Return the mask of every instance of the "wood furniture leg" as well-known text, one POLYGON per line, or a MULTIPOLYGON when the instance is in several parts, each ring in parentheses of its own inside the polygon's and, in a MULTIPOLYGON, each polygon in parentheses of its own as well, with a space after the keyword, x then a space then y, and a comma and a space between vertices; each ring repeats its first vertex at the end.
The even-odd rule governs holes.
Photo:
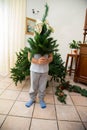
POLYGON ((71 64, 70 65, 69 76, 71 76, 72 69, 73 57, 71 57, 71 64))

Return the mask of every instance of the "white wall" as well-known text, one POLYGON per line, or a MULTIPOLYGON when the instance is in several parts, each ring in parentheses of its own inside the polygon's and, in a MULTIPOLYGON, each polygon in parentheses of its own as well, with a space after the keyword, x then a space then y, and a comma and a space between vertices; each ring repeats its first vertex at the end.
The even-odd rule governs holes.
MULTIPOLYGON (((52 27, 53 27, 55 31, 53 35, 54 39, 57 39, 57 43, 59 44, 59 51, 61 55, 63 60, 65 61, 66 60, 66 56, 69 51, 69 44, 73 39, 79 41, 83 41, 83 30, 85 17, 85 13, 87 6, 87 0, 27 0, 27 17, 33 18, 36 19, 40 19, 41 21, 45 8, 44 6, 46 2, 48 3, 49 7, 49 11, 47 19, 52 27), (40 12, 36 15, 32 13, 32 9, 39 10, 40 12)), ((26 38, 27 39, 30 35, 27 35, 26 38)))

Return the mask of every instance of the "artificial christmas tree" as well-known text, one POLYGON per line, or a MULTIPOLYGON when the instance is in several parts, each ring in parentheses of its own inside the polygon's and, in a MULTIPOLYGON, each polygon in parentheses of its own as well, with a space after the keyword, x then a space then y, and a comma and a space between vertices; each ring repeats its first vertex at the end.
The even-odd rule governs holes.
POLYGON ((46 7, 45 14, 43 16, 42 21, 41 21, 38 23, 36 23, 35 29, 34 33, 35 31, 34 38, 30 38, 28 39, 29 45, 30 46, 29 49, 30 55, 30 59, 36 54, 40 54, 42 56, 46 55, 47 53, 47 55, 56 51, 58 51, 58 44, 56 44, 56 41, 58 40, 54 40, 53 37, 50 36, 53 31, 53 30, 52 28, 46 20, 46 19, 48 12, 49 9, 47 3, 45 7, 46 7))
POLYGON ((30 72, 29 67, 30 69, 30 62, 28 61, 28 57, 27 57, 29 49, 29 48, 26 47, 18 53, 16 53, 17 57, 17 60, 15 64, 15 67, 11 68, 11 77, 17 86, 18 81, 19 82, 23 82, 21 81, 25 80, 26 77, 29 76, 30 72))

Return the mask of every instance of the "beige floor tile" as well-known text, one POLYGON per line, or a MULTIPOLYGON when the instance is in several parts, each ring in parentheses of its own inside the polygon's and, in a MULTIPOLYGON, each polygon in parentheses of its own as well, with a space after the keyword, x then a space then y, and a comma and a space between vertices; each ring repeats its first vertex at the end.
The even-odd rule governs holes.
POLYGON ((75 121, 80 121, 80 119, 74 107, 75 106, 68 106, 60 105, 56 105, 57 115, 58 119, 61 120, 75 121))
POLYGON ((49 94, 53 94, 52 87, 50 86, 46 88, 46 93, 49 94))
POLYGON ((31 127, 30 130, 58 130, 57 127, 57 122, 54 120, 46 120, 36 119, 32 119, 31 127))
POLYGON ((28 86, 24 86, 22 90, 22 91, 29 92, 30 87, 28 86))
POLYGON ((71 96, 72 99, 75 105, 87 106, 87 97, 81 96, 71 96))
POLYGON ((17 100, 22 101, 28 101, 29 99, 29 93, 27 92, 21 92, 17 100))
POLYGON ((4 82, 11 84, 13 81, 10 77, 6 77, 4 80, 4 82))
POLYGON ((52 77, 53 76, 48 75, 48 81, 50 81, 52 77))
POLYGON ((2 130, 29 130, 30 120, 29 118, 24 118, 16 117, 8 116, 3 125, 1 129, 2 130))
POLYGON ((86 130, 87 130, 87 123, 84 123, 85 129, 86 130))
POLYGON ((26 79, 26 84, 24 85, 29 86, 30 84, 30 79, 28 79, 27 81, 26 79))
POLYGON ((78 122, 68 122, 64 121, 60 121, 58 122, 59 126, 59 130, 85 130, 84 125, 83 127, 82 123, 78 122))
POLYGON ((56 87, 54 86, 53 86, 53 93, 54 95, 56 91, 56 87))
POLYGON ((68 95, 70 94, 69 91, 65 90, 63 90, 64 93, 68 95))
POLYGON ((10 99, 15 100, 17 97, 19 93, 19 91, 6 90, 5 90, 1 96, 0 95, 0 99, 10 99))
POLYGON ((48 81, 48 87, 53 88, 54 86, 54 81, 48 81))
POLYGON ((23 87, 22 91, 24 91, 29 92, 30 86, 30 81, 27 81, 23 87))
POLYGON ((14 102, 15 101, 9 100, 4 100, 0 99, 0 113, 3 114, 8 114, 8 113, 12 106, 14 102))
POLYGON ((57 85, 58 87, 58 82, 54 81, 52 81, 52 83, 50 84, 52 84, 55 89, 57 85))
POLYGON ((80 85, 82 89, 86 89, 87 91, 87 85, 80 85))
POLYGON ((70 92, 70 94, 69 92, 70 96, 81 96, 81 94, 74 92, 70 92))
POLYGON ((0 89, 0 96, 4 90, 5 89, 0 89))
POLYGON ((85 122, 87 122, 87 107, 78 106, 76 107, 78 111, 82 121, 85 122))
POLYGON ((29 108, 28 109, 25 105, 26 102, 22 102, 16 101, 12 109, 9 114, 10 115, 20 116, 27 117, 32 117, 32 114, 34 105, 33 105, 29 108))
POLYGON ((0 89, 6 89, 10 84, 7 83, 3 81, 1 81, 0 84, 0 89))
POLYGON ((65 78, 67 81, 67 79, 71 79, 73 77, 68 75, 68 73, 65 78))
POLYGON ((21 91, 23 87, 23 85, 17 85, 17 86, 13 83, 6 89, 13 90, 21 91))
POLYGON ((41 108, 39 104, 35 104, 35 107, 33 117, 37 118, 50 119, 56 119, 56 117, 54 105, 51 105, 47 104, 47 107, 44 109, 41 108))
POLYGON ((26 81, 27 80, 23 80, 21 84, 20 82, 17 83, 17 87, 23 87, 25 85, 26 81))
MULTIPOLYGON (((66 105, 73 105, 73 103, 69 95, 67 95, 66 100, 66 105)), ((62 104, 60 105, 65 105, 65 104, 60 102, 57 98, 57 96, 55 96, 55 104, 59 105, 62 104)))
POLYGON ((71 83, 69 84, 76 85, 78 84, 74 82, 73 79, 71 79, 67 80, 71 83))
MULTIPOLYGON (((0 101, 0 125, 3 123, 1 130, 58 130, 57 125, 56 114, 58 119, 59 130, 85 130, 86 127, 87 130, 87 98, 80 95, 81 94, 75 93, 70 93, 67 91, 64 92, 67 94, 66 105, 61 103, 58 101, 56 96, 52 97, 55 92, 55 85, 59 84, 57 83, 50 82, 49 86, 46 90, 45 102, 48 103, 46 108, 44 109, 41 108, 39 103, 35 103, 35 107, 34 108, 34 104, 29 108, 25 107, 25 103, 29 100, 29 94, 28 94, 30 86, 30 81, 31 80, 27 79, 21 83, 23 84, 18 83, 18 84, 16 87, 13 81, 8 76, 4 78, 2 76, 0 79, 0 94, 1 92, 0 101), (55 112, 54 99, 55 98, 56 110, 55 112), (77 122, 79 121, 83 120, 83 126, 81 122, 77 122), (16 98, 17 100, 14 105, 14 101, 16 98), (75 104, 77 109, 77 112, 74 106, 75 104), (3 115, 4 114, 9 114, 9 116, 6 115, 3 115), (29 129, 30 123, 31 125, 30 129, 29 129), (12 99, 10 100, 5 100, 7 99, 12 99), (5 118, 6 116, 7 116, 6 121, 5 118), (80 120, 79 115, 81 118, 81 120, 80 120), (32 118, 32 123, 31 120, 31 116, 32 118), (4 119, 5 121, 3 124, 4 119), (76 105, 81 105, 79 106, 76 105), (20 117, 15 117, 18 116, 20 117)), ((68 81, 69 79, 71 84, 75 84, 81 87, 82 88, 86 88, 87 90, 87 86, 84 85, 79 83, 75 83, 72 79, 73 79, 73 76, 66 77, 68 81)))
POLYGON ((26 81, 25 80, 21 82, 23 83, 18 82, 16 86, 15 82, 12 82, 7 89, 14 90, 18 90, 18 91, 22 90, 23 86, 24 86, 26 81))
POLYGON ((46 94, 45 98, 44 99, 46 103, 54 104, 54 99, 53 94, 46 94))
POLYGON ((6 116, 7 115, 0 115, 0 126, 1 126, 6 116))
POLYGON ((5 78, 5 76, 0 75, 0 81, 4 80, 5 78))

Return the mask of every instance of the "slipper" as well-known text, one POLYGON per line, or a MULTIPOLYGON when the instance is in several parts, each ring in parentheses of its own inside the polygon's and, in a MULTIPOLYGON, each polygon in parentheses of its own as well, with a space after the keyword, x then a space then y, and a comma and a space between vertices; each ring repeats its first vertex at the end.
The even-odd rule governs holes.
POLYGON ((41 108, 46 108, 46 103, 42 100, 41 99, 40 104, 41 108))
POLYGON ((25 104, 26 107, 30 107, 34 102, 35 104, 35 101, 31 100, 29 101, 25 104))

